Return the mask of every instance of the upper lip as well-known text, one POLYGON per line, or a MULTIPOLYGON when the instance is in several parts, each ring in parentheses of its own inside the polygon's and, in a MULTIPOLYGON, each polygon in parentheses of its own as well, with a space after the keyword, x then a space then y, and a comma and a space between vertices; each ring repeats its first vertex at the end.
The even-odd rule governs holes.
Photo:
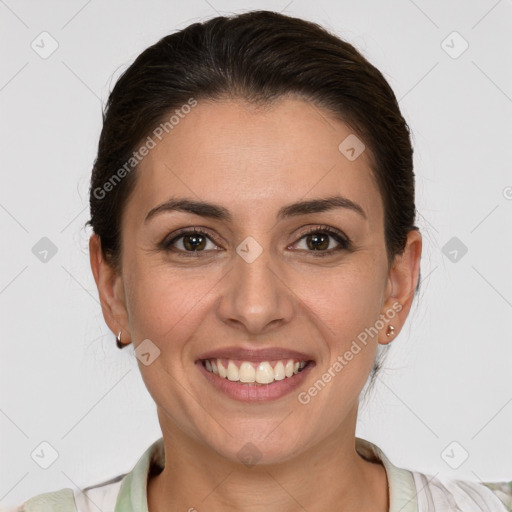
POLYGON ((276 360, 294 359, 298 359, 302 361, 308 361, 313 360, 312 356, 302 352, 278 347, 273 347, 254 349, 256 348, 245 348, 233 346, 206 352, 199 356, 197 360, 214 359, 223 359, 242 360, 250 362, 256 362, 276 360))

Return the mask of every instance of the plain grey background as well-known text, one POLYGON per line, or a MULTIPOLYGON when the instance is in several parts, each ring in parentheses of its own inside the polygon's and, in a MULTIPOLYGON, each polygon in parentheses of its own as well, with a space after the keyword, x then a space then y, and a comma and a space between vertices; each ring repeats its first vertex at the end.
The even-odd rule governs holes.
POLYGON ((2 232, 0 299, 2 345, 0 415, 0 501, 7 506, 48 490, 89 486, 130 470, 143 452, 161 434, 153 402, 140 377, 132 347, 119 351, 102 315, 88 257, 88 190, 90 173, 101 127, 101 109, 115 80, 142 50, 168 33, 213 16, 257 9, 270 9, 317 22, 353 44, 388 78, 411 129, 415 151, 418 221, 424 239, 421 288, 406 325, 394 344, 366 408, 361 410, 356 434, 379 445, 395 465, 420 471, 479 481, 512 480, 512 329, 512 165, 512 2, 491 0, 453 1, 304 0, 262 1, 191 0, 186 2, 101 0, 46 1, 0 0, 0 41, 2 64, 0 73, 1 157, 0 219, 2 232), (51 461, 53 450, 59 455, 46 470, 40 466, 51 461), (33 453, 45 453, 46 460, 37 461, 33 453))

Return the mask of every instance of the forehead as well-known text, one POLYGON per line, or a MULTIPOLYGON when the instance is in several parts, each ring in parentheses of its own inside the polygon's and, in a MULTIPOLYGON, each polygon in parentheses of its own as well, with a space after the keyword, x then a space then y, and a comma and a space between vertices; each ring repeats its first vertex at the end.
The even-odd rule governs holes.
POLYGON ((154 137, 155 145, 139 164, 137 184, 132 199, 132 212, 140 223, 150 209, 172 197, 188 197, 225 205, 235 215, 246 216, 255 210, 276 211, 283 205, 303 199, 323 197, 328 195, 341 194, 362 205, 371 223, 381 223, 382 205, 379 192, 371 173, 368 148, 355 159, 347 157, 345 141, 353 142, 354 133, 349 126, 335 119, 327 112, 304 100, 286 98, 270 107, 260 108, 240 100, 212 101, 201 101, 185 115, 159 140, 154 137))

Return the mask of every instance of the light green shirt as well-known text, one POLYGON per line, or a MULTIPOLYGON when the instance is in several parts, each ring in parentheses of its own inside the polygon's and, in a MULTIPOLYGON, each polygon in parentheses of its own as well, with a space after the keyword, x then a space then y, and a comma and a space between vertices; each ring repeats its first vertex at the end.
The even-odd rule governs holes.
MULTIPOLYGON (((435 477, 395 466, 377 445, 356 436, 356 451, 367 460, 381 461, 386 471, 388 480, 390 504, 389 512, 512 512, 512 482, 482 484, 468 481, 457 480, 446 477, 435 477)), ((158 473, 165 467, 165 458, 163 438, 159 438, 147 449, 130 472, 103 483, 80 490, 65 489, 35 496, 27 501, 20 507, 6 512, 95 512, 99 510, 103 512, 148 512, 147 499, 147 485, 149 474, 158 473)))

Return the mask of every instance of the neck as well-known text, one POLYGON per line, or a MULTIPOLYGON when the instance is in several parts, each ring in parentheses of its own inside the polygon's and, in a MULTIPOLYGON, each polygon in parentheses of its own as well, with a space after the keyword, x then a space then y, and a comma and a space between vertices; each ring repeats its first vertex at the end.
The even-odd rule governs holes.
POLYGON ((341 428, 317 445, 280 464, 247 466, 225 459, 169 425, 163 430, 166 455, 166 463, 163 471, 149 480, 147 493, 149 512, 196 511, 204 510, 230 512, 282 511, 289 512, 306 510, 310 512, 329 510, 344 512, 356 510, 378 512, 387 512, 389 508, 388 484, 385 469, 381 464, 367 461, 355 451, 355 418, 352 429, 341 428))

